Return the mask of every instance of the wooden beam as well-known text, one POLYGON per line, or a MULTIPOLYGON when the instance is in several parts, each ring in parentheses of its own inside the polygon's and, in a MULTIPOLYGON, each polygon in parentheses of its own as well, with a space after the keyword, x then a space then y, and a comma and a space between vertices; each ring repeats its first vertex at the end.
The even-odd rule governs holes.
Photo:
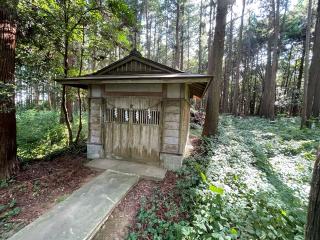
POLYGON ((208 78, 158 78, 154 78, 150 77, 152 78, 146 78, 140 79, 142 78, 130 79, 106 79, 108 80, 102 79, 87 79, 75 80, 71 79, 66 80, 62 80, 56 81, 61 84, 70 85, 83 85, 98 84, 119 83, 119 84, 124 83, 138 84, 141 83, 187 83, 200 82, 204 82, 204 83, 208 82, 208 78))
POLYGON ((113 92, 107 91, 105 92, 106 96, 149 96, 162 97, 162 92, 113 92))

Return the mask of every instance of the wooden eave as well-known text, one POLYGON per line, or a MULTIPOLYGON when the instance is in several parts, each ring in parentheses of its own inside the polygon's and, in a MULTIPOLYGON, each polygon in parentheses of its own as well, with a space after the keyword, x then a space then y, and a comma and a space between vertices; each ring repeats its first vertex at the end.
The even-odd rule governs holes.
POLYGON ((77 77, 72 77, 60 79, 56 79, 57 82, 61 84, 80 88, 87 89, 89 85, 96 85, 113 83, 122 84, 128 84, 153 83, 151 84, 160 83, 185 83, 189 84, 190 94, 202 97, 205 92, 208 85, 213 76, 207 75, 186 73, 142 57, 140 53, 134 50, 128 56, 115 62, 96 72, 88 75, 77 77))
POLYGON ((125 75, 110 75, 90 76, 70 77, 68 78, 56 79, 56 81, 62 84, 96 84, 117 83, 135 83, 133 82, 142 83, 167 83, 168 81, 172 83, 197 82, 209 82, 212 77, 211 75, 192 74, 184 73, 179 73, 175 74, 147 74, 125 75))

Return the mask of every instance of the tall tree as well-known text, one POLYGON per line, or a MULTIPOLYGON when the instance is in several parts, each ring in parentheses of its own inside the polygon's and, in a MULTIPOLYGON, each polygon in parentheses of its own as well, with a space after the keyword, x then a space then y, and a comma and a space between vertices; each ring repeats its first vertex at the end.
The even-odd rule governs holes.
POLYGON ((232 112, 234 115, 238 115, 239 95, 239 89, 240 71, 240 67, 242 51, 242 45, 243 45, 242 41, 243 35, 244 15, 246 0, 243 0, 242 3, 242 11, 240 27, 239 32, 239 37, 237 46, 236 63, 236 67, 235 65, 236 70, 235 79, 234 91, 233 102, 232 112))
POLYGON ((310 66, 308 83, 307 96, 307 112, 306 110, 307 119, 310 119, 312 117, 317 118, 319 117, 320 105, 320 70, 319 66, 320 58, 320 47, 319 49, 320 43, 320 0, 318 0, 317 15, 314 37, 313 52, 313 53, 310 66))
POLYGON ((206 110, 206 115, 205 122, 202 135, 206 136, 214 136, 217 132, 219 117, 219 104, 221 91, 220 88, 222 80, 222 67, 224 51, 224 43, 226 23, 226 18, 229 2, 225 0, 217 0, 217 10, 215 31, 214 38, 211 49, 209 54, 208 73, 212 75, 213 77, 208 89, 208 94, 206 110))
POLYGON ((190 24, 191 20, 190 22, 191 15, 190 17, 191 13, 190 10, 187 10, 187 39, 186 37, 187 43, 187 68, 189 71, 190 67, 190 45, 191 45, 190 43, 191 39, 190 28, 190 24))
POLYGON ((305 236, 305 240, 316 240, 320 239, 320 148, 317 155, 317 160, 315 161, 311 183, 311 187, 310 191, 309 200, 308 214, 306 227, 305 236))
POLYGON ((301 89, 302 81, 304 70, 304 63, 306 51, 306 47, 305 40, 302 45, 302 52, 299 64, 299 67, 297 81, 296 86, 292 95, 292 104, 293 104, 292 108, 292 112, 291 112, 293 116, 297 116, 299 111, 299 105, 300 93, 301 89))
POLYGON ((0 4, 0 179, 5 179, 10 177, 18 167, 17 155, 16 134, 15 98, 14 93, 15 80, 14 76, 15 68, 15 55, 17 31, 16 14, 17 1, 2 1, 0 4))
POLYGON ((180 40, 180 19, 181 9, 181 5, 180 1, 182 0, 177 0, 176 3, 176 14, 175 31, 175 50, 174 57, 175 55, 174 63, 174 67, 178 69, 180 66, 180 53, 181 49, 180 40))
POLYGON ((310 31, 312 20, 312 0, 309 0, 308 6, 307 17, 306 36, 304 50, 305 48, 304 68, 304 88, 303 105, 301 115, 301 128, 305 127, 307 122, 307 118, 308 98, 308 91, 309 71, 309 58, 310 38, 310 31))
MULTIPOLYGON (((70 38, 73 30, 69 31, 70 26, 69 5, 70 5, 68 0, 66 0, 62 2, 62 6, 64 19, 64 50, 63 55, 64 77, 68 77, 69 67, 69 50, 70 38)), ((64 85, 62 87, 62 94, 61 109, 64 116, 65 122, 67 127, 69 139, 69 144, 72 144, 73 140, 73 136, 71 127, 72 113, 72 109, 70 106, 72 105, 70 101, 70 94, 68 90, 70 88, 64 85)), ((75 26, 71 28, 74 28, 78 26, 75 26)))
POLYGON ((168 64, 168 51, 169 39, 168 35, 169 37, 169 21, 168 4, 169 0, 165 0, 166 17, 165 22, 166 35, 165 39, 166 37, 165 44, 165 64, 169 65, 168 64))
MULTIPOLYGON (((75 143, 78 144, 80 139, 80 135, 82 130, 82 104, 81 93, 81 89, 79 88, 78 87, 77 92, 79 107, 79 124, 77 134, 75 139, 75 143)), ((80 61, 79 72, 79 76, 81 76, 82 75, 83 63, 84 48, 85 40, 85 26, 83 23, 82 30, 82 42, 80 52, 80 61)))
MULTIPOLYGON (((202 73, 202 42, 203 23, 202 21, 203 15, 203 0, 201 0, 200 9, 200 14, 199 27, 199 31, 198 48, 198 73, 202 73)), ((211 44, 211 43, 212 42, 208 43, 211 44)))
POLYGON ((209 22, 208 41, 207 45, 208 43, 208 52, 210 52, 210 43, 212 42, 212 38, 213 24, 215 14, 215 10, 216 4, 213 0, 210 0, 209 7, 210 7, 209 10, 209 22))
POLYGON ((227 55, 225 60, 224 73, 224 79, 223 86, 221 110, 223 112, 229 112, 229 106, 228 108, 229 102, 229 86, 230 78, 232 70, 233 60, 232 56, 233 46, 233 9, 231 5, 230 15, 229 28, 229 33, 227 36, 227 55))
POLYGON ((280 21, 280 0, 271 0, 271 7, 269 19, 270 29, 272 29, 272 34, 269 38, 268 43, 268 56, 265 77, 263 87, 263 92, 260 113, 261 116, 271 119, 274 119, 275 113, 274 109, 275 101, 276 81, 276 77, 278 68, 279 48, 280 21))
POLYGON ((181 11, 180 32, 180 64, 180 70, 183 70, 184 68, 184 44, 185 40, 184 38, 185 30, 184 26, 185 20, 185 1, 183 0, 181 4, 181 11))
POLYGON ((145 8, 145 14, 146 30, 146 44, 147 54, 147 58, 149 58, 150 60, 151 52, 151 32, 150 34, 151 28, 150 18, 149 7, 148 0, 145 0, 144 4, 145 8))

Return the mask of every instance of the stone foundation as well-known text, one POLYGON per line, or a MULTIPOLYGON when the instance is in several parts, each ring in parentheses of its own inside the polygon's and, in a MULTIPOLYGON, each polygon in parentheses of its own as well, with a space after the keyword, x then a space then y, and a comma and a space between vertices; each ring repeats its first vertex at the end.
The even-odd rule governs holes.
POLYGON ((103 145, 99 144, 92 144, 88 143, 87 146, 87 158, 90 159, 99 159, 104 157, 104 152, 103 145))
POLYGON ((179 155, 166 153, 160 153, 160 160, 162 163, 164 168, 169 170, 176 171, 180 169, 182 167, 183 159, 184 158, 183 155, 179 155))

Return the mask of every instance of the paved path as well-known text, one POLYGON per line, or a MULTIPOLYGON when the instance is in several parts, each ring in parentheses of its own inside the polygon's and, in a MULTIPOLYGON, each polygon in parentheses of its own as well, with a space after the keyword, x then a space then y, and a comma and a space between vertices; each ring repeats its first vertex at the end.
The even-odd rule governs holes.
POLYGON ((8 240, 86 240, 91 238, 101 226, 113 209, 121 199, 139 180, 139 176, 131 174, 122 173, 110 170, 107 170, 83 186, 72 194, 65 200, 43 215, 14 235, 8 240))
POLYGON ((85 165, 92 168, 101 169, 109 169, 120 172, 134 174, 138 175, 143 178, 154 180, 163 180, 166 174, 167 170, 159 167, 143 164, 126 161, 120 160, 99 159, 95 159, 90 161, 85 165))

